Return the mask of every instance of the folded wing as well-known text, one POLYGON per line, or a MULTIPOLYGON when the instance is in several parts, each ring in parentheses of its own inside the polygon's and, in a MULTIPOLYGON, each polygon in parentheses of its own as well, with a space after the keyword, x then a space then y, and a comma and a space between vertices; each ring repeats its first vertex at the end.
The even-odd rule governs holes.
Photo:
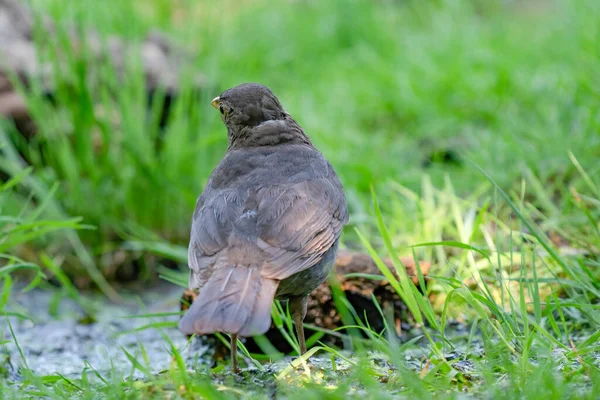
POLYGON ((267 261, 261 270, 262 275, 269 278, 281 280, 309 268, 319 262, 323 256, 341 235, 342 228, 348 219, 345 198, 337 179, 322 178, 293 184, 273 186, 261 189, 257 192, 258 206, 258 217, 257 221, 259 236, 256 244, 266 255, 267 261))

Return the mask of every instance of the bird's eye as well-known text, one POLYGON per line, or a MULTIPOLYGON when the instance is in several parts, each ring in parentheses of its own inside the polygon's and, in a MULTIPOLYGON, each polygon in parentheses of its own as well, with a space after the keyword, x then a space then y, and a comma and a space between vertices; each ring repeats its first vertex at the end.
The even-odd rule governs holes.
POLYGON ((224 110, 223 106, 219 106, 220 113, 223 114, 224 114, 224 110))

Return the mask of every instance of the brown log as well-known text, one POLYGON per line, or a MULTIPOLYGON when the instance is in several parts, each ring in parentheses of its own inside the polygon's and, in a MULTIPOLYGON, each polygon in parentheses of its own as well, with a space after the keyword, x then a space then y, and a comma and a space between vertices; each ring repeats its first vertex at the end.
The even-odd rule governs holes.
MULTIPOLYGON (((386 280, 359 276, 349 274, 361 274, 382 276, 381 272, 369 255, 340 249, 334 268, 333 280, 324 283, 312 293, 309 299, 307 316, 304 324, 327 329, 332 331, 344 325, 334 303, 331 284, 337 281, 346 298, 364 322, 365 315, 372 330, 380 333, 384 328, 384 321, 377 307, 373 302, 372 297, 376 299, 381 309, 390 311, 394 330, 401 336, 401 322, 406 320, 410 317, 405 306, 398 295, 386 280)), ((279 352, 290 353, 292 348, 273 324, 266 336, 279 352)), ((418 281, 415 262, 411 257, 400 257, 401 263, 405 266, 408 276, 412 277, 414 283, 418 285, 418 281)), ((195 291, 187 289, 183 294, 181 301, 181 309, 185 311, 197 296, 195 291)), ((341 336, 328 334, 319 340, 338 346, 343 344, 341 336)), ((260 349, 252 338, 247 338, 245 344, 250 352, 261 353, 260 349)), ((219 341, 215 353, 215 358, 221 358, 227 353, 219 341)), ((423 275, 427 275, 430 267, 430 263, 420 262, 419 265, 423 275)), ((397 277, 392 261, 384 258, 384 262, 393 273, 397 277)), ((315 332, 307 327, 307 337, 315 332)))

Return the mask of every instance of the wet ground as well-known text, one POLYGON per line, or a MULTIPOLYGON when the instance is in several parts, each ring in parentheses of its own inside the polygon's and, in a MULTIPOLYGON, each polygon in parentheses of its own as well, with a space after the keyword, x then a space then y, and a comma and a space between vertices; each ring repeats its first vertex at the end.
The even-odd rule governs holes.
MULTIPOLYGON (((125 305, 119 305, 103 302, 94 314, 95 321, 90 321, 76 301, 63 298, 54 317, 50 313, 50 304, 53 304, 55 292, 36 290, 25 293, 14 293, 9 303, 9 309, 28 315, 32 320, 24 320, 12 316, 10 320, 17 340, 30 369, 38 375, 50 375, 58 373, 68 377, 80 376, 87 362, 102 374, 109 372, 113 367, 117 372, 130 373, 131 363, 128 359, 124 350, 135 356, 140 356, 140 342, 146 351, 152 371, 157 372, 168 368, 171 361, 168 343, 162 335, 167 335, 176 347, 181 349, 185 347, 187 340, 176 328, 168 327, 155 328, 132 332, 150 323, 176 322, 180 317, 176 316, 144 318, 127 318, 139 314, 178 312, 181 288, 165 285, 139 299, 129 298, 125 305)), ((1 359, 10 378, 18 379, 18 367, 23 361, 14 342, 0 347, 1 359)), ((196 340, 191 348, 187 348, 182 354, 191 361, 197 355, 202 357, 207 351, 209 347, 196 340)), ((8 324, 2 324, 0 331, 3 340, 12 340, 8 324)))
MULTIPOLYGON (((177 315, 147 318, 130 318, 133 316, 177 312, 182 289, 171 285, 164 285, 139 298, 131 298, 124 304, 112 304, 101 298, 95 299, 94 304, 102 304, 94 311, 94 321, 90 321, 77 302, 63 297, 57 306, 51 306, 55 301, 55 292, 38 290, 14 293, 9 304, 9 309, 29 316, 32 320, 10 317, 11 324, 28 366, 36 374, 42 376, 60 374, 66 377, 79 377, 88 363, 102 375, 117 373, 126 376, 132 372, 132 365, 125 352, 140 358, 142 345, 147 357, 152 374, 169 369, 172 359, 169 346, 165 336, 178 348, 190 368, 196 368, 200 364, 210 366, 214 347, 201 338, 195 339, 187 346, 187 338, 174 327, 179 318, 177 315), (149 324, 160 325, 156 328, 144 329, 149 324), (173 326, 165 326, 170 321, 173 326)), ((12 338, 8 324, 3 324, 0 341, 11 340, 0 348, 0 359, 3 363, 2 368, 10 380, 20 380, 19 366, 23 365, 23 360, 12 338)), ((418 371, 423 368, 428 350, 418 347, 405 351, 404 356, 408 366, 418 371)), ((317 355, 310 358, 313 366, 331 369, 331 359, 329 355, 317 355)), ((289 357, 282 361, 265 367, 267 373, 276 373, 287 367, 293 358, 289 357)), ((457 324, 451 325, 455 335, 468 335, 467 327, 457 324)), ((467 372, 473 367, 469 361, 459 361, 457 367, 467 372)), ((341 372, 350 365, 338 359, 336 368, 341 372)), ((459 357, 460 353, 447 353, 450 359, 459 357)), ((144 375, 136 370, 133 375, 140 378, 144 375)), ((387 369, 386 363, 381 361, 381 369, 387 369)))
MULTIPOLYGON (((174 313, 178 311, 181 288, 165 284, 140 298, 130 297, 125 305, 119 305, 96 299, 95 321, 91 321, 76 301, 63 297, 57 306, 55 292, 36 290, 27 293, 15 292, 9 303, 9 310, 28 315, 32 320, 10 317, 10 322, 29 368, 38 376, 59 374, 68 378, 79 378, 83 369, 89 364, 102 375, 144 377, 141 372, 133 369, 126 352, 139 359, 147 358, 151 373, 156 374, 168 369, 172 362, 169 345, 166 337, 179 349, 189 368, 194 369, 210 365, 213 347, 203 339, 195 339, 188 347, 186 337, 175 328, 179 315, 136 318, 130 316, 164 313, 174 313), (149 324, 155 324, 153 328, 144 329, 149 324), (140 353, 143 345, 145 356, 140 353)), ((468 379, 479 381, 476 360, 484 359, 484 345, 477 336, 468 343, 469 326, 450 321, 447 331, 454 345, 452 349, 448 346, 444 353, 445 358, 468 379)), ((0 327, 0 342, 5 342, 0 348, 0 376, 16 382, 22 378, 19 369, 25 363, 13 341, 8 322, 0 327)), ((428 367, 429 347, 423 341, 422 346, 412 346, 402 352, 407 367, 419 372, 428 367)), ((577 368, 573 361, 566 358, 564 350, 554 350, 551 356, 556 362, 556 370, 577 368)), ((277 363, 264 366, 265 371, 259 372, 253 367, 257 376, 277 374, 288 367, 292 358, 288 358, 277 363)), ((312 366, 325 371, 332 371, 332 362, 329 355, 319 355, 311 357, 312 366)), ((383 375, 394 369, 373 353, 372 361, 375 368, 379 368, 383 375)), ((337 358, 336 363, 336 374, 343 374, 351 365, 337 358)), ((600 366, 600 353, 592 355, 600 366)))

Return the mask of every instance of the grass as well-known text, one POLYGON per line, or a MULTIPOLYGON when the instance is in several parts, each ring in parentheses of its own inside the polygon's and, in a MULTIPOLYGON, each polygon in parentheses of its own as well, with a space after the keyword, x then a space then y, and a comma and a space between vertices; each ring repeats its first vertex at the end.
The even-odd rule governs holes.
MULTIPOLYGON (((269 84, 337 170, 347 191, 352 221, 344 235, 344 245, 368 251, 378 261, 384 255, 409 255, 432 263, 426 294, 419 292, 397 264, 398 281, 380 261, 381 272, 408 307, 424 338, 399 344, 391 329, 376 333, 340 299, 337 303, 347 322, 367 333, 368 340, 352 339, 354 354, 317 344, 316 370, 286 368, 285 360, 235 379, 220 367, 189 370, 176 347, 164 336, 175 360, 168 370, 154 375, 142 356, 127 353, 132 367, 146 377, 140 380, 119 371, 105 377, 88 365, 79 377, 37 376, 21 359, 23 382, 0 382, 0 397, 12 399, 24 394, 57 398, 261 398, 274 394, 287 398, 405 397, 412 398, 591 398, 599 392, 600 282, 600 121, 599 117, 600 7, 594 0, 540 1, 521 3, 467 1, 381 2, 371 0, 318 2, 253 2, 85 1, 34 0, 35 11, 53 16, 56 35, 47 35, 38 23, 34 38, 40 59, 50 65, 53 100, 49 100, 39 79, 28 88, 20 87, 40 132, 26 143, 7 121, 0 121, 1 146, 0 167, 9 177, 0 191, 2 211, 0 252, 7 261, 0 271, 3 288, 0 310, 7 314, 16 269, 31 268, 35 284, 45 284, 47 276, 59 281, 63 295, 82 301, 72 282, 92 282, 113 299, 120 296, 109 282, 135 266, 142 271, 129 277, 140 281, 155 276, 166 258, 185 265, 185 248, 194 201, 226 147, 225 131, 208 102, 223 89, 247 80, 269 84), (148 107, 144 80, 134 46, 157 27, 193 56, 189 66, 181 70, 179 96, 164 130, 158 125, 161 95, 148 107), (125 79, 120 79, 108 61, 95 60, 86 46, 74 51, 67 33, 75 25, 82 33, 97 30, 102 43, 115 34, 135 44, 125 62, 125 79), (455 319, 467 325, 470 333, 457 338, 448 326, 455 319), (199 70, 207 81, 196 91, 191 83, 199 70)), ((281 308, 273 316, 282 331, 293 332, 287 317, 281 308)), ((147 329, 165 328, 150 322, 147 329)), ((15 336, 0 340, 19 342, 15 336)))

